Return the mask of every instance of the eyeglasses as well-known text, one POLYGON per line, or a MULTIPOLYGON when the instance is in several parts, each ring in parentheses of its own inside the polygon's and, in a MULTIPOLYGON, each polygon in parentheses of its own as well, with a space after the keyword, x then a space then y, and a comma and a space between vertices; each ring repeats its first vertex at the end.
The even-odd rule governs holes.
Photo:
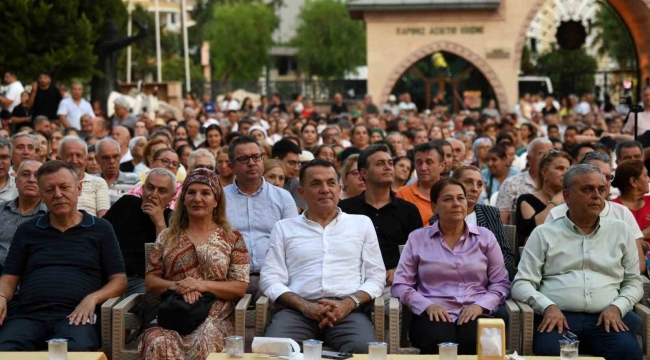
POLYGON ((345 176, 350 175, 354 175, 352 176, 357 177, 361 174, 360 173, 358 170, 355 170, 351 171, 345 174, 347 175, 345 176))
POLYGON ((243 165, 248 164, 251 159, 256 163, 262 160, 263 156, 262 154, 254 154, 256 155, 244 156, 235 159, 235 161, 236 161, 243 165))
POLYGON ((601 161, 609 164, 611 160, 610 161, 610 157, 606 154, 603 154, 598 152, 592 151, 593 152, 588 152, 583 158, 579 164, 583 164, 587 161, 592 160, 599 160, 601 161))
POLYGON ((166 165, 166 167, 171 165, 172 166, 175 168, 179 168, 180 167, 180 163, 175 161, 173 161, 166 159, 158 159, 165 167, 166 165))

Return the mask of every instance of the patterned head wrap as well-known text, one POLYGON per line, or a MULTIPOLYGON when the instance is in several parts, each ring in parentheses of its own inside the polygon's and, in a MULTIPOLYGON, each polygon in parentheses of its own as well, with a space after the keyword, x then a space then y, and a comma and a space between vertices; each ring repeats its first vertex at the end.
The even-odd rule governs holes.
POLYGON ((180 199, 184 199, 187 191, 189 187, 193 184, 198 183, 206 185, 210 187, 218 204, 221 196, 222 189, 219 178, 215 172, 204 168, 198 168, 188 174, 182 186, 182 191, 180 199))

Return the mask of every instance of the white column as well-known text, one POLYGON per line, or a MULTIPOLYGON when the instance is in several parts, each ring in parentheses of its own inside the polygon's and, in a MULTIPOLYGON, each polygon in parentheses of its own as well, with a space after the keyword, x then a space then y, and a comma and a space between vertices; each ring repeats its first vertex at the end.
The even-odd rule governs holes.
POLYGON ((155 0, 155 25, 156 47, 156 53, 157 75, 157 82, 162 82, 161 54, 161 38, 160 34, 159 5, 159 0, 155 0))
MULTIPOLYGON (((131 83, 132 63, 132 49, 130 44, 127 48, 126 81, 127 83, 131 83)), ((132 0, 129 0, 127 6, 128 15, 127 34, 128 38, 132 36, 132 0)))
POLYGON ((184 50, 185 68, 186 88, 186 92, 190 92, 191 88, 190 77, 189 56, 188 51, 188 42, 187 21, 186 0, 181 0, 182 22, 183 40, 184 50))

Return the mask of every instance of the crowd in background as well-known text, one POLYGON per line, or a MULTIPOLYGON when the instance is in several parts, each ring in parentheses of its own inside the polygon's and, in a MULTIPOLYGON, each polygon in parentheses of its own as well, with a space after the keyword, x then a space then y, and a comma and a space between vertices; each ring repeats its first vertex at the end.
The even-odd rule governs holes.
MULTIPOLYGON (((645 274, 646 259, 650 259, 650 205, 645 147, 634 141, 632 121, 624 122, 627 112, 608 103, 599 104, 590 94, 556 99, 552 95, 524 94, 512 113, 497 108, 492 99, 485 108, 452 113, 439 96, 430 109, 419 109, 408 93, 390 95, 386 104, 376 104, 370 94, 356 105, 335 94, 326 109, 297 93, 288 100, 277 94, 262 96, 259 103, 225 94, 218 103, 214 96, 187 94, 179 117, 168 111, 133 114, 126 99, 116 98, 110 119, 99 103, 91 104, 83 98, 83 84, 73 83, 68 90, 55 87, 49 74, 43 72, 27 93, 14 73, 6 72, 3 78, 9 90, 1 97, 3 127, 0 131, 0 200, 0 219, 8 206, 18 218, 47 214, 57 202, 41 203, 30 173, 22 177, 28 165, 52 163, 38 176, 59 172, 66 162, 76 181, 82 184, 76 208, 84 211, 80 224, 91 224, 88 215, 106 219, 113 226, 126 263, 128 282, 121 291, 129 293, 175 289, 189 302, 197 301, 201 293, 195 283, 172 273, 190 259, 167 261, 170 254, 185 256, 183 239, 205 240, 234 265, 209 271, 209 275, 219 279, 230 270, 229 290, 214 284, 200 288, 222 299, 211 315, 212 325, 200 325, 198 334, 182 336, 163 330, 147 330, 140 348, 142 358, 164 358, 158 350, 163 342, 182 355, 195 354, 204 337, 221 337, 231 331, 231 324, 218 322, 232 316, 232 302, 245 291, 240 282, 250 282, 249 293, 264 294, 297 313, 284 313, 267 332, 275 336, 301 337, 282 328, 304 316, 327 327, 338 322, 322 314, 337 314, 339 304, 321 300, 322 317, 314 315, 298 300, 285 298, 284 288, 312 301, 317 293, 327 293, 327 287, 305 290, 315 278, 302 278, 300 290, 286 281, 290 253, 277 247, 293 244, 292 231, 307 239, 315 234, 294 219, 299 214, 327 228, 333 218, 349 223, 346 236, 361 234, 360 246, 370 246, 379 258, 366 259, 368 282, 345 292, 352 293, 347 315, 374 296, 397 297, 419 316, 411 325, 412 334, 454 333, 454 329, 430 326, 428 322, 458 322, 457 339, 465 353, 474 351, 476 335, 463 326, 486 314, 496 314, 511 291, 523 301, 542 302, 521 285, 536 273, 523 254, 517 275, 518 252, 509 245, 502 224, 516 224, 519 247, 540 235, 535 229, 567 214, 578 201, 568 202, 566 174, 572 170, 582 180, 597 172, 606 182, 595 191, 600 200, 595 216, 611 216, 625 221, 634 248, 626 250, 637 259, 626 265, 624 288, 639 279, 628 278, 629 269, 645 274), (481 251, 462 257, 468 268, 480 274, 468 305, 452 300, 430 303, 458 290, 418 277, 418 271, 439 280, 432 269, 417 268, 415 260, 435 266, 459 266, 447 257, 426 258, 423 254, 471 250, 474 243, 481 251), (119 223, 139 218, 144 218, 156 250, 145 265, 141 242, 119 223), (345 213, 365 215, 372 221, 340 218, 345 213), (306 178, 329 190, 310 192, 306 178), (432 247, 423 241, 431 237, 449 245, 432 247), (335 217, 323 222, 310 218, 320 213, 335 217), (212 212, 193 205, 198 196, 212 212), (406 244, 405 254, 400 258, 397 246, 406 244), (390 205, 401 211, 385 210, 390 205), (448 236, 457 235, 450 245, 448 236), (229 244, 226 251, 219 241, 229 244)), ((14 226, 3 222, 0 228, 0 260, 11 255, 14 226)), ((613 326, 623 326, 620 319, 636 302, 637 293, 629 293, 618 317, 606 313, 613 326)), ((427 354, 438 351, 432 339, 416 335, 410 339, 427 354)), ((548 305, 535 309, 545 325, 563 327, 547 313, 548 305)), ((345 351, 359 351, 360 338, 354 343, 337 346, 345 351)), ((9 274, 23 271, 20 260, 11 260, 9 274)), ((467 281, 447 271, 442 281, 467 281)), ((643 91, 643 103, 650 111, 650 90, 643 91)), ((220 350, 220 341, 200 351, 220 350)), ((185 270, 201 278, 200 269, 185 270)), ((354 248, 343 256, 354 260, 354 248)), ((198 258, 208 256, 197 247, 198 258)), ((120 273, 118 263, 109 274, 120 273)), ((0 348, 5 337, 0 327, 0 348)), ((352 328, 365 333, 366 327, 352 328)))

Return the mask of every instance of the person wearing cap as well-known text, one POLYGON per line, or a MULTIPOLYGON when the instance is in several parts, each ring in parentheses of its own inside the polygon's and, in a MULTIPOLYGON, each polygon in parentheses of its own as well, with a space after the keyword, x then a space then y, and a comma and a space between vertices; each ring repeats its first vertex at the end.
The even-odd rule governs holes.
POLYGON ((257 295, 258 289, 259 275, 266 258, 268 243, 272 228, 280 220, 298 216, 296 205, 291 196, 287 191, 272 185, 263 178, 264 167, 262 151, 256 140, 249 136, 242 136, 232 142, 228 152, 229 161, 228 165, 235 175, 235 182, 223 188, 226 199, 226 212, 233 228, 240 232, 243 236, 250 256, 250 286, 247 293, 257 295))
POLYGON ((260 143, 264 142, 268 142, 268 134, 266 130, 262 126, 258 125, 254 125, 249 128, 247 134, 255 139, 260 143))
POLYGON ((396 103, 397 99, 395 95, 391 94, 392 95, 389 95, 388 101, 382 108, 382 112, 385 113, 389 113, 395 116, 399 115, 400 111, 399 105, 396 103))
POLYGON ((368 94, 366 94, 364 98, 364 106, 365 110, 364 111, 364 115, 378 115, 379 113, 379 108, 373 103, 372 99, 372 95, 368 94))
POLYGON ((299 158, 301 165, 306 163, 309 162, 315 158, 312 152, 305 150, 303 150, 299 156, 299 158))

